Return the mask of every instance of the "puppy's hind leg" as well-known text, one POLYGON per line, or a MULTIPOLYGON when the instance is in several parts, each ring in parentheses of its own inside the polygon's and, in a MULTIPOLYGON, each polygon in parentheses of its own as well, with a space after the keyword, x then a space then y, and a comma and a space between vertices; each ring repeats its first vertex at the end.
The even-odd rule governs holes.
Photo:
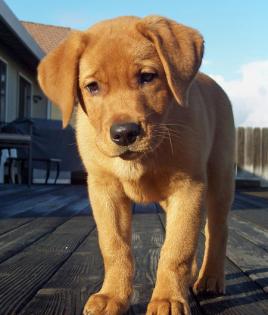
POLYGON ((202 266, 200 270, 198 278, 194 285, 194 290, 196 293, 200 293, 204 291, 217 294, 221 294, 225 293, 224 278, 224 264, 226 252, 226 247, 228 235, 228 215, 233 199, 234 183, 234 179, 232 166, 230 163, 230 167, 226 168, 224 172, 217 169, 210 173, 208 180, 207 203, 207 219, 205 229, 206 242, 205 247, 205 251, 202 266))

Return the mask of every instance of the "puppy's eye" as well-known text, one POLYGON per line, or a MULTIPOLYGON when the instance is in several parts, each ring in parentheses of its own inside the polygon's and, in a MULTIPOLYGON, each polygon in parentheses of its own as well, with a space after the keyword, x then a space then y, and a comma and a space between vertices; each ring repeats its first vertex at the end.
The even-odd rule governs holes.
POLYGON ((92 95, 96 95, 99 91, 99 86, 97 82, 96 81, 92 81, 94 82, 89 83, 86 87, 88 90, 92 95))
POLYGON ((140 76, 139 80, 141 84, 144 84, 152 82, 157 76, 157 74, 156 73, 144 72, 140 74, 140 76))

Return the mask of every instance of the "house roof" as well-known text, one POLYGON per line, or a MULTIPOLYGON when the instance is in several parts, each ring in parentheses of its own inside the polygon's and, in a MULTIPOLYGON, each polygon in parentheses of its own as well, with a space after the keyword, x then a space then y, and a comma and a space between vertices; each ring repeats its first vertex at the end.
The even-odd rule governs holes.
POLYGON ((29 33, 31 35, 46 54, 58 45, 61 41, 65 39, 72 29, 68 27, 55 26, 31 22, 21 21, 22 24, 29 33))
POLYGON ((0 0, 0 32, 1 44, 5 46, 10 52, 23 62, 29 66, 32 70, 36 69, 36 66, 43 57, 44 53, 29 33, 25 29, 20 22, 6 4, 3 0, 0 0))

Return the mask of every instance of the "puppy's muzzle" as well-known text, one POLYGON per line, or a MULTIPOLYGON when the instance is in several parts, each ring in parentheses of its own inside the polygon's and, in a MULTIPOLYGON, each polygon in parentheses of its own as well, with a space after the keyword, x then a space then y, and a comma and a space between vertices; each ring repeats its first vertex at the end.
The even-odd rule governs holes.
POLYGON ((127 146, 133 144, 141 133, 141 126, 138 124, 131 122, 127 123, 113 124, 110 129, 110 134, 111 140, 115 143, 120 146, 127 146))

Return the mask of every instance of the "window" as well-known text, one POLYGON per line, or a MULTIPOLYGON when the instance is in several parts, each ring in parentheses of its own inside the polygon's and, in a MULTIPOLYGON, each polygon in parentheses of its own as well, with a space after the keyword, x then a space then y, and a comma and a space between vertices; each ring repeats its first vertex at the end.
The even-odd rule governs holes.
POLYGON ((31 103, 32 87, 30 82, 23 77, 21 76, 19 76, 19 108, 18 113, 19 119, 30 118, 31 114, 31 103))
POLYGON ((7 64, 0 59, 0 123, 6 122, 5 121, 6 110, 6 106, 7 94, 6 96, 7 88, 7 64))

